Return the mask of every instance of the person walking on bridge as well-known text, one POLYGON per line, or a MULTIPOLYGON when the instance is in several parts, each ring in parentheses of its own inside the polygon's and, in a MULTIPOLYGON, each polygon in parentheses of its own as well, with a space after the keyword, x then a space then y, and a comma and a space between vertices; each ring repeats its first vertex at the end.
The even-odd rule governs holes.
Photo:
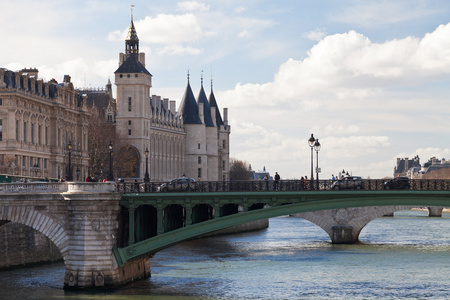
POLYGON ((274 180, 275 178, 274 185, 274 190, 278 190, 279 188, 279 184, 280 176, 276 171, 275 173, 274 180))

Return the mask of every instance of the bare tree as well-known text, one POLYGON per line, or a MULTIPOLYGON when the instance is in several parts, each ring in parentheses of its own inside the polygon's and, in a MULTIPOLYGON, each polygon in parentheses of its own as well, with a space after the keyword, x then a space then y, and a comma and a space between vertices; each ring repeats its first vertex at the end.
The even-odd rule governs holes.
POLYGON ((3 174, 10 174, 14 175, 17 173, 17 169, 16 160, 15 156, 11 155, 7 155, 3 154, 5 155, 0 155, 0 173, 3 174))
POLYGON ((450 168, 443 168, 441 169, 433 170, 433 171, 426 173, 422 174, 421 177, 423 179, 450 179, 450 168))
POLYGON ((243 161, 233 158, 231 158, 230 163, 230 178, 233 180, 251 180, 252 178, 252 173, 251 166, 247 162, 243 161))
POLYGON ((90 107, 91 116, 89 126, 89 145, 88 149, 89 155, 89 167, 90 175, 100 178, 108 177, 109 171, 109 158, 110 152, 108 146, 110 142, 113 144, 113 173, 117 174, 121 164, 121 159, 120 150, 123 146, 121 140, 116 132, 114 123, 108 122, 102 110, 94 106, 90 107))

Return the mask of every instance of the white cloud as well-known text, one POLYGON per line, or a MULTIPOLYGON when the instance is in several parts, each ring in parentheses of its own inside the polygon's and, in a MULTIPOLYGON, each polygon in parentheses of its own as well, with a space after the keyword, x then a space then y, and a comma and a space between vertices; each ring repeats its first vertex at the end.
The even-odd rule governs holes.
POLYGON ((202 12, 209 11, 210 7, 209 5, 200 2, 194 1, 184 1, 178 3, 178 9, 181 11, 193 12, 194 11, 200 11, 202 12))
MULTIPOLYGON (((193 14, 187 14, 176 15, 168 14, 160 14, 155 17, 146 16, 144 19, 134 21, 135 26, 140 42, 144 43, 170 45, 178 44, 195 41, 199 39, 203 36, 203 32, 197 17, 193 14)), ((113 41, 123 41, 128 33, 128 28, 122 31, 114 31, 109 33, 108 40, 113 41)))
POLYGON ((440 13, 440 11, 430 9, 428 3, 421 0, 400 1, 380 0, 375 2, 373 1, 360 1, 356 0, 349 3, 347 7, 340 8, 340 12, 335 13, 331 18, 334 21, 368 27, 374 27, 387 24, 393 24, 401 22, 413 20, 440 13))
POLYGON ((325 37, 326 35, 326 30, 323 28, 318 28, 314 30, 306 33, 303 35, 307 38, 313 41, 319 41, 325 37))
MULTIPOLYGON (((450 74, 450 24, 440 26, 433 32, 422 38, 407 37, 382 43, 372 43, 367 37, 354 31, 327 36, 310 49, 306 58, 300 60, 290 59, 281 65, 273 80, 263 84, 237 84, 233 90, 216 93, 216 97, 234 109, 230 113, 233 118, 233 152, 242 154, 242 158, 259 167, 271 165, 289 177, 299 177, 296 170, 309 170, 309 148, 306 141, 312 131, 321 140, 320 159, 325 178, 342 168, 352 170, 354 174, 372 178, 392 176, 398 140, 403 139, 399 133, 450 134, 449 109, 447 103, 448 94, 430 96, 428 92, 418 93, 408 92, 408 87, 425 85, 435 79, 450 74)), ((448 150, 443 151, 431 150, 422 155, 428 156, 434 153, 448 154, 448 150)), ((420 144, 420 140, 411 140, 409 147, 420 144)), ((435 141, 449 144, 447 140, 435 141)))

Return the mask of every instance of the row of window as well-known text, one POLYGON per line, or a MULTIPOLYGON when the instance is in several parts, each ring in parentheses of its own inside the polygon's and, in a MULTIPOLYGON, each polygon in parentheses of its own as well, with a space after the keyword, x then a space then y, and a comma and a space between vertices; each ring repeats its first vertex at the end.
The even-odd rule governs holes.
MULTIPOLYGON (((35 123, 31 123, 30 128, 30 143, 33 144, 38 143, 36 144, 41 145, 43 141, 45 145, 48 145, 48 129, 47 125, 44 129, 44 139, 42 142, 42 128, 43 126, 39 124, 37 128, 37 141, 35 141, 36 135, 35 133, 36 127, 35 123)), ((26 144, 27 143, 29 138, 28 135, 28 124, 25 120, 23 123, 23 140, 26 144)), ((19 141, 19 120, 16 120, 16 141, 19 141)))
MULTIPOLYGON (((40 168, 47 169, 47 158, 43 158, 31 157, 22 156, 22 167, 25 167, 34 168, 35 171, 39 170, 40 168), (27 167, 27 161, 29 161, 29 165, 27 167)), ((19 158, 20 157, 16 156, 16 165, 18 165, 18 162, 19 158)))

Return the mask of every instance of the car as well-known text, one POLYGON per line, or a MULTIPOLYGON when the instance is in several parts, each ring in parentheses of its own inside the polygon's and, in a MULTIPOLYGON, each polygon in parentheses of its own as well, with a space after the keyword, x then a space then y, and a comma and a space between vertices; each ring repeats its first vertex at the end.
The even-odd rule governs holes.
POLYGON ((410 189, 410 182, 408 177, 400 176, 399 176, 385 182, 384 183, 384 189, 410 189))
POLYGON ((361 177, 357 176, 347 176, 343 178, 335 181, 331 184, 331 189, 339 190, 342 189, 362 189, 362 181, 361 177))
POLYGON ((166 183, 161 184, 157 189, 158 192, 183 191, 187 191, 194 190, 196 189, 196 183, 194 179, 186 177, 182 177, 176 178, 166 183))

